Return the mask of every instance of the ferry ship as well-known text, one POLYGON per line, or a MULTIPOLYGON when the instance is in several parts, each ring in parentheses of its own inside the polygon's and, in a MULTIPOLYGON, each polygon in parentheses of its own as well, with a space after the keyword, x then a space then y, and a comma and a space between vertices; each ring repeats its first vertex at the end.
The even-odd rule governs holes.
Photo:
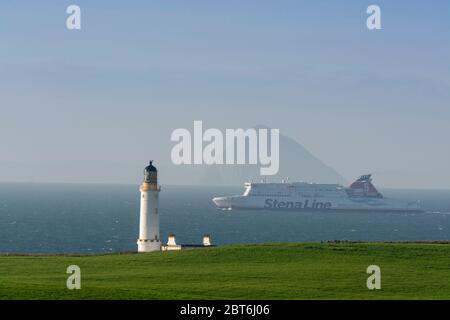
POLYGON ((384 197, 372 184, 372 174, 366 174, 361 176, 347 188, 337 184, 323 184, 300 182, 289 183, 285 182, 281 183, 245 183, 245 190, 244 194, 239 196, 219 197, 213 198, 212 200, 218 208, 223 210, 242 209, 289 210, 308 211, 384 211, 415 212, 423 212, 419 202, 408 202, 384 197))

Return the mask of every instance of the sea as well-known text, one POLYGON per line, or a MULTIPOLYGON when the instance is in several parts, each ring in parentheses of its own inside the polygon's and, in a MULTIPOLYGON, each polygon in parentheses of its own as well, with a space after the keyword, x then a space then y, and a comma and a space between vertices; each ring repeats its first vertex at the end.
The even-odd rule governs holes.
MULTIPOLYGON (((242 210, 224 211, 216 209, 211 200, 214 196, 242 194, 244 187, 162 186, 160 197, 160 222, 161 238, 164 244, 169 234, 175 234, 178 244, 200 245, 204 234, 209 234, 213 245, 249 243, 331 241, 335 240, 346 241, 437 240, 450 240, 450 190, 401 190, 391 189, 381 190, 385 196, 412 201, 421 200, 424 213, 404 213, 342 212, 338 213, 279 211, 248 211, 242 210)), ((61 184, 15 183, 0 183, 0 253, 99 253, 136 251, 139 225, 139 205, 140 197, 138 185, 61 184)))

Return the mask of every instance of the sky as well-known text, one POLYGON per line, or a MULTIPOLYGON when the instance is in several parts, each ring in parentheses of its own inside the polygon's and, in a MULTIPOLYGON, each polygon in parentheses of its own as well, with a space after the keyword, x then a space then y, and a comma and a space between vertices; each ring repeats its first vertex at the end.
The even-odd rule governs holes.
MULTIPOLYGON (((167 167, 173 145, 169 137, 176 128, 193 129, 193 120, 201 120, 207 128, 249 128, 260 124, 280 129, 280 133, 295 139, 321 160, 349 180, 372 171, 379 186, 397 188, 450 188, 450 124, 450 1, 372 1, 251 1, 56 1, 3 1, 0 5, 0 181, 23 182, 114 183, 140 183, 143 168, 153 158, 161 170, 167 167), (66 30, 66 7, 75 3, 81 7, 81 30, 66 30), (382 29, 371 31, 366 28, 367 7, 372 4, 380 5, 382 29)), ((166 170, 165 176, 175 181, 176 177, 166 170)))

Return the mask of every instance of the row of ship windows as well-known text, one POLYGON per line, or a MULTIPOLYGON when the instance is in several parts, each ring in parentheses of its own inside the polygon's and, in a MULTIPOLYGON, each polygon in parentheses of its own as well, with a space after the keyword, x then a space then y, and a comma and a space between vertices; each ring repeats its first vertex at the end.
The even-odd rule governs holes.
MULTIPOLYGON (((277 193, 271 194, 267 193, 265 194, 249 194, 252 196, 265 196, 263 197, 271 196, 286 197, 290 197, 293 195, 291 194, 283 194, 277 193)), ((317 197, 321 197, 324 195, 320 195, 314 194, 315 195, 309 194, 300 194, 299 192, 298 196, 306 197, 310 197, 314 196, 317 197)))
MULTIPOLYGON (((288 196, 288 197, 292 196, 293 193, 286 194, 278 193, 272 193, 274 194, 268 193, 251 193, 252 196, 288 196)), ((294 194, 303 195, 309 195, 302 192, 297 192, 294 194)), ((317 192, 321 192, 319 191, 314 191, 317 192)))
POLYGON ((312 190, 288 190, 291 192, 303 193, 306 192, 340 192, 343 190, 341 189, 316 189, 312 190))
POLYGON ((273 196, 284 197, 282 196, 286 197, 290 197, 292 195, 290 194, 250 194, 253 196, 263 196, 268 197, 273 196))

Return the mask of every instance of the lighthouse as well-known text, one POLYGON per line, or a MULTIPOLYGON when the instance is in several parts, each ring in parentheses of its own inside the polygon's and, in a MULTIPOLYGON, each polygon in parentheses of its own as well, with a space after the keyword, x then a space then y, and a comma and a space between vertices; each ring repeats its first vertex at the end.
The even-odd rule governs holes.
POLYGON ((151 160, 149 164, 144 170, 144 179, 140 187, 140 192, 141 196, 140 201, 140 223, 139 238, 137 242, 138 248, 138 252, 144 252, 161 251, 161 245, 159 233, 159 216, 158 207, 160 187, 158 184, 157 169, 153 165, 151 160))

